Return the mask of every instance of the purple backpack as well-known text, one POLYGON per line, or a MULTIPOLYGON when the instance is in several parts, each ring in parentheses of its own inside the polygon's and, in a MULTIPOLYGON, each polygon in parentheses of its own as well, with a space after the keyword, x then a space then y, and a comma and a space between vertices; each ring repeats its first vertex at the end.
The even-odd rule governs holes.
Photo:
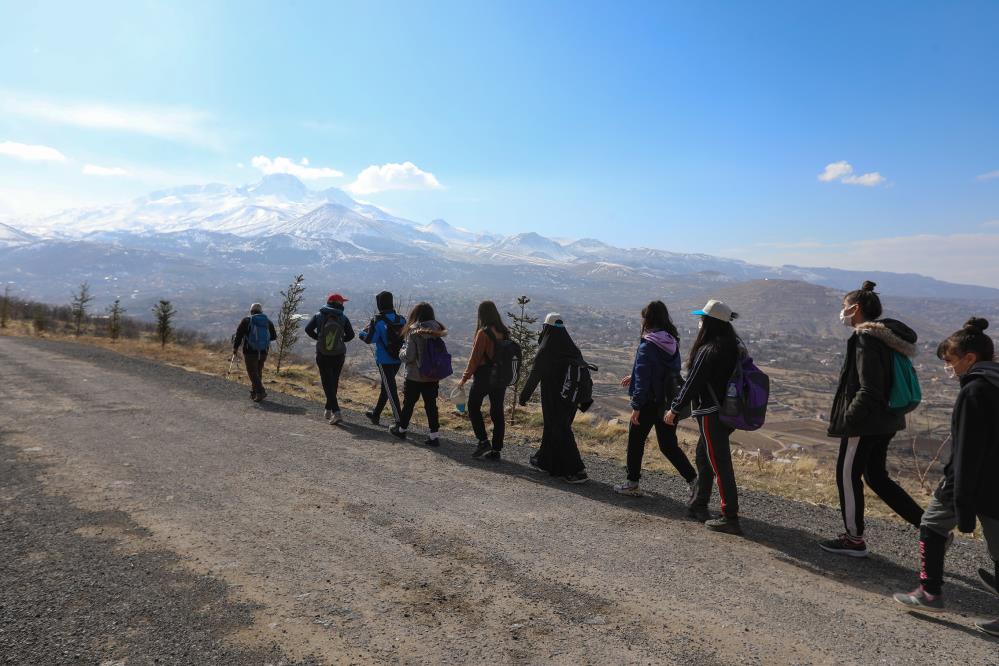
POLYGON ((420 360, 419 371, 423 378, 434 381, 439 381, 453 374, 451 357, 443 340, 438 337, 427 337, 424 353, 420 360))
POLYGON ((745 350, 740 349, 740 357, 728 383, 725 398, 720 403, 719 417, 722 422, 736 430, 754 431, 764 425, 770 390, 770 381, 768 376, 758 368, 745 350))

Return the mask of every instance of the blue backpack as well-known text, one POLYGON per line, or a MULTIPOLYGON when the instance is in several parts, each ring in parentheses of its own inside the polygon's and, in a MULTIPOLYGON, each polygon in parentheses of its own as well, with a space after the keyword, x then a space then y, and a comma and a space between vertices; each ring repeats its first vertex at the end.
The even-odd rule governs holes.
POLYGON ((903 413, 908 413, 914 410, 920 404, 922 396, 918 377, 910 359, 906 356, 893 350, 891 355, 892 363, 893 380, 889 397, 889 406, 891 410, 903 413))
POLYGON ((451 356, 443 340, 439 337, 427 337, 425 349, 419 365, 419 373, 425 378, 432 381, 439 381, 449 376, 453 373, 451 356))
POLYGON ((260 353, 269 351, 270 342, 270 322, 266 315, 262 314, 255 314, 250 317, 249 330, 246 338, 247 346, 250 350, 260 353))

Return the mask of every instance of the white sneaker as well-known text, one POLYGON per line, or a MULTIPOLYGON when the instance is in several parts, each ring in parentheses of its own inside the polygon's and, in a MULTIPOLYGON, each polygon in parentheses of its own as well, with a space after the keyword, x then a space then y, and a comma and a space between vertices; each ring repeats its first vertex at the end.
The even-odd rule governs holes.
POLYGON ((623 483, 614 486, 614 491, 619 494, 636 497, 640 497, 644 495, 639 486, 639 482, 627 480, 623 483))
POLYGON ((343 422, 343 419, 339 411, 332 414, 328 422, 332 425, 336 425, 343 422))
POLYGON ((328 421, 332 418, 333 413, 331 409, 326 409, 324 413, 324 419, 328 421))

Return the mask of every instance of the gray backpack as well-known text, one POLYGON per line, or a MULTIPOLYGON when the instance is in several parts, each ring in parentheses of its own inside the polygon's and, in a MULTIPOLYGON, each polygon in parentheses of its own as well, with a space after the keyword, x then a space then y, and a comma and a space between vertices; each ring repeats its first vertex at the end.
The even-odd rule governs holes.
POLYGON ((324 356, 337 356, 345 354, 346 348, 344 340, 344 332, 343 321, 341 317, 334 314, 327 314, 321 324, 316 343, 317 353, 324 356))

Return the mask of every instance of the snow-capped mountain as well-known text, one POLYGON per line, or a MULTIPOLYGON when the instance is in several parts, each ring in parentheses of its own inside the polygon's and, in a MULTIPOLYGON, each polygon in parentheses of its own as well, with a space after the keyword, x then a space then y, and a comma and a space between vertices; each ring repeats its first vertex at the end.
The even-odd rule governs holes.
POLYGON ((29 243, 38 239, 26 233, 4 223, 0 223, 0 245, 11 245, 29 243))

